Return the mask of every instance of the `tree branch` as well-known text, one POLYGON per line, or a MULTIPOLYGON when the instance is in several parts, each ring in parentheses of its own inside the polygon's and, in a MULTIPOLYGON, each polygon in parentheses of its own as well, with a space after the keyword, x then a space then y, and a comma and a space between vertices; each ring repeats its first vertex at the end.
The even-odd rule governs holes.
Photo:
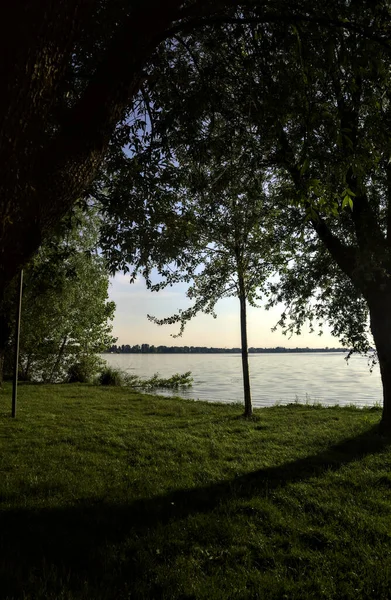
POLYGON ((0 283, 9 281, 40 244, 43 238, 69 209, 75 200, 92 179, 103 157, 113 131, 131 100, 139 90, 143 75, 143 68, 160 42, 165 38, 167 29, 177 18, 182 0, 150 0, 141 4, 127 19, 116 35, 79 102, 70 111, 66 122, 49 145, 44 148, 38 157, 28 186, 20 192, 20 197, 10 187, 5 197, 11 196, 13 201, 10 218, 5 224, 1 244, 1 255, 9 257, 0 267, 0 283))
MULTIPOLYGON (((325 221, 311 204, 312 203, 305 197, 303 206, 315 216, 310 218, 310 222, 313 228, 343 272, 353 280, 355 266, 357 255, 357 250, 344 244, 333 234, 325 221)), ((290 145, 285 132, 282 126, 280 126, 279 137, 283 155, 284 166, 290 174, 293 182, 298 192, 303 191, 307 196, 307 183, 294 159, 294 153, 290 145)))
MULTIPOLYGON (((224 15, 214 15, 195 18, 188 21, 179 23, 171 28, 167 31, 167 38, 178 33, 188 33, 196 29, 210 25, 237 24, 283 23, 289 25, 307 23, 323 26, 329 28, 340 28, 352 32, 357 33, 369 39, 378 43, 391 52, 391 46, 387 32, 382 36, 371 29, 371 27, 362 27, 341 19, 335 19, 328 17, 322 17, 303 14, 292 14, 272 13, 270 12, 247 17, 231 17, 224 15)), ((242 2, 236 2, 233 7, 241 8, 242 2)))

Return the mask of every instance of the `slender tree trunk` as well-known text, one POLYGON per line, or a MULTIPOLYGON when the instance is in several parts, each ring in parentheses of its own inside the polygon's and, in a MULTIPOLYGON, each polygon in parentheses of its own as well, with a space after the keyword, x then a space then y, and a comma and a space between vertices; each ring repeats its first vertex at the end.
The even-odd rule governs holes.
POLYGON ((252 407, 249 372, 248 353, 247 330, 246 299, 245 287, 243 274, 239 274, 239 289, 240 311, 241 341, 242 368, 243 376, 244 400, 245 409, 243 415, 247 418, 251 417, 253 413, 252 407))
POLYGON ((57 358, 51 371, 49 378, 49 383, 53 383, 53 379, 56 372, 60 364, 61 359, 64 353, 66 344, 68 339, 68 335, 65 335, 64 339, 63 340, 58 353, 57 358))
POLYGON ((27 358, 26 365, 23 371, 23 376, 26 381, 29 381, 30 374, 30 370, 32 358, 31 352, 27 358))
POLYGON ((377 352, 380 369, 383 388, 383 409, 381 423, 382 432, 391 434, 391 289, 387 294, 377 293, 375 298, 369 301, 370 313, 370 324, 377 352))

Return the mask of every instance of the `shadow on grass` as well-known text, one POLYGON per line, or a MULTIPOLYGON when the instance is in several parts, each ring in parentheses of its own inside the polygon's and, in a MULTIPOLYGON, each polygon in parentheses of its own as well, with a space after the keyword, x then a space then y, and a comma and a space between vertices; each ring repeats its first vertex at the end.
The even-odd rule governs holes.
POLYGON ((147 578, 139 551, 159 526, 193 515, 212 511, 233 498, 246 499, 293 482, 320 475, 327 470, 337 470, 342 466, 367 455, 379 452, 391 443, 391 439, 379 434, 376 426, 364 433, 335 445, 320 453, 274 467, 257 470, 230 480, 194 489, 179 490, 166 495, 133 502, 126 505, 109 504, 95 500, 85 501, 68 508, 5 511, 0 517, 0 582, 1 598, 56 598, 64 589, 73 590, 76 595, 62 596, 68 598, 86 598, 159 597, 159 590, 150 590, 151 595, 133 595, 132 590, 137 590, 139 580, 147 578), (132 540, 125 559, 116 557, 114 548, 126 540, 132 540), (137 539, 138 557, 132 555, 132 543, 137 539), (83 587, 91 591, 85 596, 82 592, 83 587))

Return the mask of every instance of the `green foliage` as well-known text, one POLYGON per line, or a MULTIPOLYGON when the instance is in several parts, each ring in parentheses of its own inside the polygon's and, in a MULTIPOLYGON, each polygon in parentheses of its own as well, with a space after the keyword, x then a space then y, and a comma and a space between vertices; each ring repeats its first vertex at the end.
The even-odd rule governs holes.
MULTIPOLYGON (((151 66, 151 86, 146 85, 140 110, 149 114, 149 127, 138 139, 137 155, 116 163, 116 169, 106 173, 104 206, 111 217, 104 232, 104 245, 114 269, 126 264, 141 265, 148 281, 151 266, 156 265, 171 284, 180 279, 195 282, 189 290, 194 306, 160 322, 183 324, 201 309, 213 314, 214 301, 225 291, 222 282, 227 272, 225 265, 208 257, 204 276, 196 270, 202 259, 187 252, 186 241, 204 239, 215 218, 223 228, 224 189, 240 188, 246 175, 265 207, 275 206, 274 221, 282 235, 269 238, 269 244, 276 253, 279 281, 270 287, 270 304, 283 302, 287 307, 280 322, 287 333, 300 330, 307 319, 315 326, 328 322, 343 344, 362 352, 373 344, 368 328, 369 301, 386 292, 390 302, 389 202, 390 170, 389 68, 390 46, 385 37, 385 23, 390 23, 390 8, 381 3, 363 5, 332 2, 333 19, 308 1, 282 11, 290 16, 281 19, 279 2, 270 2, 264 7, 271 19, 259 17, 261 9, 256 5, 247 24, 240 23, 240 13, 233 21, 216 29, 211 23, 201 31, 180 31, 174 48, 170 40, 161 47, 158 62, 151 66), (191 195, 210 209, 203 222, 192 220, 191 195), (125 228, 118 227, 118 220, 125 214, 125 228), (207 295, 209 302, 196 301, 207 295), (131 179, 130 193, 124 190, 131 179), (133 209, 127 213, 127 200, 133 209)), ((258 239, 258 249, 252 248, 248 254, 259 263, 258 282, 262 279, 264 249, 258 239)), ((250 184, 239 192, 243 205, 251 211, 250 184)))
POLYGON ((98 379, 98 383, 103 386, 123 386, 126 381, 126 373, 125 373, 119 369, 114 368, 109 366, 106 366, 99 375, 98 379))
MULTIPOLYGON (((80 363, 80 370, 96 370, 97 360, 94 355, 103 351, 115 341, 111 334, 111 321, 114 317, 115 303, 108 301, 109 276, 103 258, 96 252, 97 238, 99 234, 99 219, 95 210, 89 208, 88 212, 76 211, 69 224, 65 225, 58 235, 43 246, 25 271, 23 295, 20 346, 20 370, 25 378, 53 382, 67 380, 70 368, 75 368, 76 363, 80 363)), ((12 346, 13 342, 12 337, 8 344, 10 359, 12 356, 12 346)))
MULTIPOLYGON (((178 0, 162 5, 160 0, 150 0, 144 5, 138 0, 99 0, 76 10, 72 0, 65 0, 59 6, 42 4, 39 0, 1 11, 4 64, 2 70, 4 92, 2 96, 0 154, 5 173, 0 196, 0 207, 2 234, 0 240, 0 300, 5 288, 52 230, 53 226, 87 189, 107 148, 114 148, 114 157, 126 144, 130 150, 137 148, 137 136, 129 143, 129 133, 133 134, 132 117, 126 118, 139 104, 139 96, 143 96, 143 83, 149 76, 151 63, 159 63, 158 48, 165 39, 172 38, 172 47, 177 43, 173 29, 179 26, 200 25, 198 19, 209 15, 234 14, 236 3, 205 6, 204 0, 195 0, 190 3, 178 0), (143 27, 152 15, 156 18, 156 27, 143 27), (39 29, 40 36, 27 34, 39 29)), ((145 110, 142 120, 138 114, 136 119, 139 128, 146 130, 148 114, 145 110)))
MULTIPOLYGON (((259 290, 282 259, 278 245, 278 208, 268 203, 261 171, 255 172, 252 164, 248 161, 243 139, 225 139, 226 155, 214 156, 213 151, 213 141, 223 144, 224 131, 217 131, 206 150, 207 154, 197 162, 183 159, 180 166, 182 184, 181 193, 186 194, 185 216, 171 223, 170 230, 174 231, 174 238, 178 236, 183 228, 183 219, 186 219, 186 246, 177 256, 176 260, 167 267, 155 263, 162 278, 159 283, 149 286, 155 291, 182 280, 191 283, 186 294, 192 302, 191 307, 165 319, 148 317, 158 324, 180 322, 179 335, 183 332, 186 322, 201 311, 215 316, 215 305, 222 298, 232 296, 240 297, 254 306, 261 297, 259 290), (245 156, 236 157, 237 153, 245 156)), ((149 268, 153 259, 149 258, 144 267, 149 268)))
POLYGON ((371 340, 368 324, 368 307, 364 299, 358 295, 357 290, 347 276, 342 273, 320 241, 314 234, 307 237, 306 251, 296 256, 284 270, 280 270, 278 282, 269 282, 269 299, 266 307, 285 305, 276 327, 282 327, 283 332, 289 336, 293 334, 299 335, 305 324, 309 326, 310 331, 322 334, 324 326, 328 323, 332 335, 339 339, 342 346, 346 348, 354 348, 357 352, 367 353, 370 349, 371 340))
POLYGON ((85 387, 76 385, 20 386, 17 420, 10 419, 11 389, 7 385, 0 406, 1 435, 0 440, 0 546, 8 550, 0 555, 1 594, 6 598, 22 597, 26 600, 107 600, 111 598, 224 600, 228 598, 278 600, 284 599, 363 600, 387 599, 390 587, 391 447, 388 439, 377 433, 380 409, 324 408, 296 405, 255 410, 259 422, 239 419, 240 407, 144 395, 122 388, 85 387))
MULTIPOLYGON (((235 296, 239 299, 245 412, 248 417, 251 413, 251 398, 248 362, 246 314, 247 304, 257 306, 269 277, 279 268, 283 268, 292 253, 287 244, 283 253, 281 240, 291 239, 292 223, 285 219, 284 203, 270 198, 268 168, 259 160, 270 147, 265 140, 256 138, 244 115, 238 112, 232 122, 227 122, 226 116, 206 99, 202 93, 197 106, 190 102, 188 109, 199 127, 199 131, 188 130, 185 116, 180 114, 173 125, 164 107, 153 115, 153 127, 167 132, 169 149, 153 139, 153 134, 141 137, 140 145, 143 152, 136 159, 141 171, 128 189, 130 172, 133 179, 132 161, 128 160, 105 178, 103 191, 98 196, 107 214, 119 216, 117 222, 113 219, 103 228, 101 240, 104 252, 113 270, 121 265, 125 273, 132 264, 131 281, 141 272, 150 289, 155 292, 179 282, 189 283, 187 294, 191 306, 167 317, 148 315, 149 320, 159 325, 179 323, 179 331, 174 337, 181 336, 189 320, 201 312, 217 317, 215 306, 221 298, 235 296), (158 271, 158 282, 152 280, 152 268, 158 271), (135 202, 142 211, 135 211, 135 202), (124 205, 126 196, 130 203, 124 205)), ((201 79, 199 64, 194 70, 195 55, 201 64, 212 57, 197 45, 194 56, 186 47, 179 52, 189 67, 187 85, 192 86, 191 76, 201 79)))
POLYGON ((331 2, 324 8, 306 0, 283 6, 281 2, 250 3, 250 10, 236 11, 221 28, 205 19, 203 31, 178 28, 175 43, 166 39, 159 50, 159 60, 152 64, 140 99, 130 120, 137 130, 137 118, 146 115, 131 156, 125 150, 105 171, 100 192, 108 219, 102 239, 113 269, 128 269, 127 262, 133 264, 132 279, 141 270, 151 288, 156 290, 179 281, 188 281, 191 306, 167 318, 151 317, 157 323, 180 323, 180 333, 186 322, 201 310, 213 314, 217 299, 232 291, 225 287, 233 262, 213 255, 215 239, 209 236, 214 216, 226 239, 234 237, 236 222, 243 231, 241 216, 254 205, 248 188, 237 191, 247 175, 263 206, 276 208, 273 219, 282 235, 268 238, 271 256, 276 249, 276 262, 268 274, 262 245, 258 238, 258 250, 250 248, 246 258, 259 263, 253 270, 258 281, 247 286, 248 294, 269 294, 269 306, 285 305, 279 322, 285 333, 300 333, 306 321, 321 333, 326 322, 343 345, 362 353, 376 345, 385 387, 385 403, 391 404, 387 381, 391 367, 391 226, 390 45, 387 33, 391 20, 390 5, 384 2, 364 3, 331 2), (243 205, 229 225, 223 209, 226 205, 228 188, 243 205), (203 222, 192 209, 195 196, 197 207, 206 208, 203 222), (264 278, 276 267, 279 273, 266 287, 264 278), (150 272, 156 266, 162 279, 153 284, 150 272), (231 171, 235 172, 234 185, 227 185, 231 171), (209 251, 202 258, 199 244, 209 251))
POLYGON ((131 383, 132 387, 138 388, 146 390, 161 389, 167 388, 168 389, 180 389, 191 387, 193 382, 190 371, 181 374, 177 373, 168 378, 161 378, 157 372, 151 378, 147 379, 135 378, 131 383))
POLYGON ((91 383, 95 378, 97 374, 102 368, 104 361, 95 355, 88 355, 86 356, 80 356, 77 362, 73 364, 69 367, 67 379, 68 383, 91 383))
POLYGON ((33 3, 18 14, 4 10, 4 27, 15 41, 4 65, 4 106, 5 117, 1 150, 8 172, 3 182, 1 276, 7 282, 58 218, 83 190, 108 144, 109 151, 103 172, 96 182, 101 195, 113 199, 107 203, 106 250, 112 248, 112 268, 126 267, 126 257, 119 247, 123 229, 118 226, 118 217, 131 232, 127 250, 143 262, 147 256, 175 261, 187 235, 185 225, 173 236, 169 221, 182 216, 180 203, 173 200, 180 186, 175 174, 175 159, 184 157, 187 152, 204 156, 211 148, 204 142, 211 138, 215 155, 224 149, 224 140, 213 139, 216 122, 240 134, 252 131, 255 148, 245 147, 257 170, 261 162, 270 172, 272 182, 287 174, 290 205, 297 203, 299 228, 307 218, 308 227, 315 227, 320 213, 328 230, 356 251, 348 275, 364 298, 374 280, 387 283, 389 257, 385 242, 390 145, 389 100, 389 38, 390 8, 386 2, 328 2, 327 9, 308 0, 284 3, 279 0, 259 2, 175 2, 160 13, 161 30, 145 29, 146 43, 135 43, 135 55, 125 45, 141 33, 139 22, 160 3, 118 2, 99 1, 85 11, 74 11, 71 1, 62 3, 60 12, 33 3), (43 29, 37 39, 25 36, 23 23, 30 23, 43 29), (375 236, 362 233, 365 221, 375 236), (257 140, 262 140, 263 152, 257 150, 257 140), (126 173, 118 187, 118 172, 126 173), (97 112, 88 108, 93 97, 97 112), (51 168, 41 169, 49 160, 51 168))
POLYGON ((101 385, 122 386, 126 386, 137 389, 150 390, 162 388, 175 389, 191 387, 193 380, 190 371, 183 374, 177 373, 168 378, 161 378, 157 372, 151 378, 147 379, 141 378, 137 375, 129 374, 119 369, 108 366, 101 372, 97 382, 101 385))

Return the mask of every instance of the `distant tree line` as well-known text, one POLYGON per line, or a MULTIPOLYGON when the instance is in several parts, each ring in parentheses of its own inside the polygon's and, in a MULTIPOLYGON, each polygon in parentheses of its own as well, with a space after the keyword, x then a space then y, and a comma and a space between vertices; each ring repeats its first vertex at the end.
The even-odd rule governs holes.
MULTIPOLYGON (((228 348, 210 347, 188 346, 169 346, 161 345, 157 346, 153 345, 145 344, 131 346, 127 345, 112 345, 105 353, 194 353, 240 353, 242 348, 228 348)), ((347 352, 347 349, 341 348, 311 348, 307 347, 303 348, 287 348, 278 346, 274 348, 258 348, 250 347, 248 350, 249 353, 293 353, 316 352, 347 352)))

